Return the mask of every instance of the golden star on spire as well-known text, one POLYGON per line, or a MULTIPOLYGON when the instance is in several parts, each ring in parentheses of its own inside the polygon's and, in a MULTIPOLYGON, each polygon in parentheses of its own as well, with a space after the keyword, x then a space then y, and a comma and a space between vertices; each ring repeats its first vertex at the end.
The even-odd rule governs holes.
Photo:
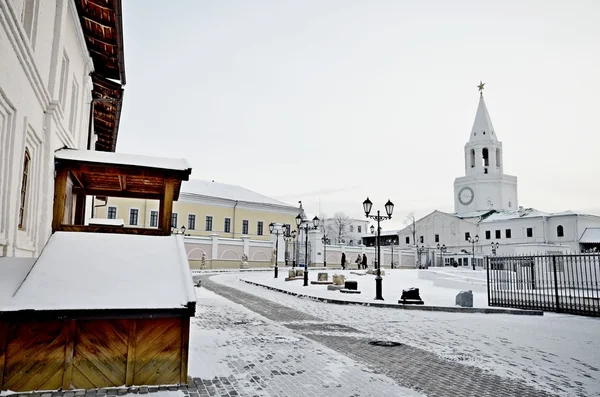
POLYGON ((484 87, 485 83, 481 83, 483 82, 480 80, 480 84, 478 85, 478 89, 480 93, 480 96, 484 95, 483 94, 484 87))

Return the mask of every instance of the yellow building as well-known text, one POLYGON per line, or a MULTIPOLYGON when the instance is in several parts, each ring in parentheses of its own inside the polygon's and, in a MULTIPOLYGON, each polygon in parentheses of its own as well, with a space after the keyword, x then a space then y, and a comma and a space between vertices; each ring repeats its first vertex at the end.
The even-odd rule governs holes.
MULTIPOLYGON (((174 202, 172 225, 178 229, 185 227, 185 233, 194 236, 207 236, 214 234, 227 238, 238 238, 245 234, 254 240, 270 240, 269 223, 278 223, 290 225, 292 230, 296 227, 295 219, 301 208, 286 204, 239 186, 200 180, 183 181, 179 201, 174 202)), ((122 198, 109 198, 105 206, 102 201, 95 209, 94 218, 122 219, 125 227, 131 226, 142 227, 158 227, 159 202, 155 200, 127 199, 122 198)))

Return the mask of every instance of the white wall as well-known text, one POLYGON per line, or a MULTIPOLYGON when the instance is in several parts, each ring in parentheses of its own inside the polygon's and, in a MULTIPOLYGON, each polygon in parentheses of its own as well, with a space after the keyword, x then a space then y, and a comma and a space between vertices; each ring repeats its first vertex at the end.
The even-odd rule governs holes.
POLYGON ((93 67, 86 48, 73 0, 14 0, 9 2, 0 0, 0 42, 9 44, 0 46, 0 169, 0 256, 37 256, 50 235, 50 230, 54 183, 54 173, 53 152, 61 147, 84 148, 87 143, 87 127, 92 83, 88 76, 93 67), (25 211, 25 220, 23 229, 19 231, 18 222, 24 155, 26 148, 31 156, 25 211), (31 8, 33 25, 29 28, 21 19, 23 5, 31 8), (63 53, 70 59, 65 81, 61 87, 61 68, 63 53), (78 86, 77 94, 72 102, 73 82, 78 86), (59 101, 64 88, 63 103, 59 101))

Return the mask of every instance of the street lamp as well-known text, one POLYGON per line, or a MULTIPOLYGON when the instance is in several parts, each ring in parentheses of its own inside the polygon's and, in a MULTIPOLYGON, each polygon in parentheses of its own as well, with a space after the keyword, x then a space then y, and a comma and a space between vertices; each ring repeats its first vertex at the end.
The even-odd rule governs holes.
POLYGON ((472 264, 473 270, 477 270, 475 268, 475 246, 478 241, 479 241, 479 237, 477 234, 473 239, 469 234, 468 241, 468 242, 472 244, 472 256, 473 254, 472 260, 472 264))
POLYGON ((274 278, 278 278, 278 244, 279 236, 281 233, 280 229, 275 230, 275 226, 274 223, 270 223, 269 228, 270 234, 276 234, 276 242, 275 257, 274 278))
POLYGON ((443 257, 447 250, 447 248, 444 243, 441 247, 440 244, 437 244, 437 249, 440 250, 441 256, 442 267, 443 266, 445 266, 444 259, 444 257, 443 257))
MULTIPOLYGON (((291 242, 293 243, 292 258, 292 266, 294 269, 295 265, 295 246, 296 232, 295 230, 290 233, 290 231, 288 227, 285 234, 284 233, 284 238, 286 242, 286 251, 287 249, 289 254, 289 243, 291 242)), ((287 260, 289 259, 286 259, 286 267, 287 265, 287 260)))
POLYGON ((497 241, 496 243, 492 242, 491 244, 491 248, 493 256, 496 256, 498 247, 499 245, 499 244, 497 241))
POLYGON ((314 226, 310 226, 309 220, 303 218, 301 213, 296 216, 296 222, 298 229, 298 233, 302 229, 305 233, 305 261, 304 268, 305 266, 304 273, 304 286, 308 286, 308 231, 312 229, 316 230, 318 228, 320 220, 316 215, 312 221, 314 226))
POLYGON ((388 239, 387 242, 390 246, 391 244, 391 269, 395 268, 394 267, 394 258, 393 249, 395 242, 396 244, 396 239, 388 239))
POLYGON ((327 236, 326 234, 321 238, 322 244, 323 242, 324 254, 324 260, 323 258, 324 263, 324 267, 326 267, 326 247, 329 243, 330 245, 330 240, 327 236))
MULTIPOLYGON (((377 240, 376 238, 377 246, 377 274, 375 279, 376 283, 376 295, 375 300, 384 300, 382 294, 382 280, 380 268, 381 268, 380 236, 381 232, 380 222, 384 220, 391 219, 394 207, 394 205, 389 199, 385 205, 385 209, 388 216, 380 215, 380 210, 377 210, 377 215, 369 215, 371 211, 373 203, 367 198, 363 203, 363 207, 366 217, 377 221, 377 240)), ((374 232, 374 225, 371 226, 371 231, 374 232)))
POLYGON ((186 229, 184 225, 183 224, 179 230, 176 227, 172 226, 171 229, 171 234, 178 235, 184 235, 185 237, 185 233, 186 229))

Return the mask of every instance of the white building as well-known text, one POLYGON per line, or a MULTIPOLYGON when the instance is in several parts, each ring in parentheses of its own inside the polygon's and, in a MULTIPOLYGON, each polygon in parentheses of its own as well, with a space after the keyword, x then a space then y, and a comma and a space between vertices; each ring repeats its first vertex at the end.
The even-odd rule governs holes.
POLYGON ((36 257, 50 236, 54 186, 54 152, 63 147, 114 151, 121 103, 122 86, 125 82, 123 61, 120 8, 120 0, 114 1, 115 9, 103 7, 95 1, 51 0, 0 0, 0 256, 36 257), (89 133, 90 104, 93 98, 103 98, 94 108, 94 134, 89 133))
POLYGON ((363 237, 370 234, 369 227, 369 221, 365 219, 361 219, 347 218, 343 217, 339 218, 334 216, 335 217, 328 217, 321 220, 321 228, 325 233, 332 244, 337 244, 349 246, 358 246, 362 244, 363 237))
POLYGON ((445 246, 447 259, 455 254, 473 253, 473 245, 469 238, 479 237, 474 246, 477 257, 493 254, 492 243, 498 243, 496 253, 500 255, 525 253, 580 252, 584 250, 600 248, 600 216, 567 211, 556 213, 549 213, 518 205, 517 178, 503 173, 503 148, 492 125, 483 96, 481 96, 469 139, 464 149, 465 175, 455 179, 454 186, 455 214, 445 213, 437 210, 417 221, 414 226, 410 225, 401 230, 382 233, 383 238, 398 235, 400 248, 419 247, 432 262, 439 263, 440 251, 437 247, 445 246))

